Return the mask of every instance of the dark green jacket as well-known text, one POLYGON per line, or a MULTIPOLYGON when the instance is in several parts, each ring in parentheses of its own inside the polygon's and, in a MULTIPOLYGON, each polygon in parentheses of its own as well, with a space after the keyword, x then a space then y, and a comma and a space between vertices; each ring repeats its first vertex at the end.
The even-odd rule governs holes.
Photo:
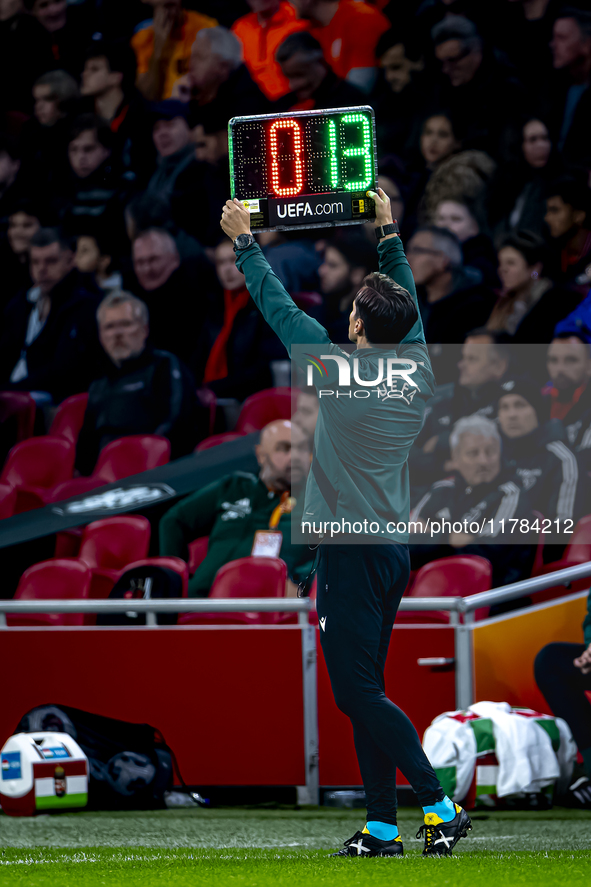
MULTIPOLYGON (((393 528, 392 523, 409 522, 409 498, 408 453, 422 427, 426 401, 433 395, 434 381, 420 317, 402 343, 389 347, 359 349, 349 354, 331 342, 325 329, 297 307, 267 262, 258 246, 254 244, 238 252, 237 265, 244 273, 248 290, 267 321, 282 341, 291 357, 307 372, 311 357, 316 364, 323 363, 323 370, 314 369, 313 381, 319 393, 320 410, 315 435, 315 455, 307 484, 303 518, 304 531, 316 532, 322 526, 326 542, 331 533, 329 523, 359 537, 360 542, 387 540, 406 543, 409 538, 403 527, 393 528), (367 382, 378 378, 380 359, 385 369, 389 358, 409 360, 417 364, 411 376, 412 385, 401 379, 394 379, 391 387, 381 386, 369 388, 354 380, 353 361, 356 357, 357 379, 367 382), (343 384, 337 359, 349 363, 351 384, 343 384)), ((399 238, 382 241, 378 247, 380 271, 408 290, 417 302, 414 281, 399 238)))
MULTIPOLYGON (((193 597, 207 597, 217 571, 229 561, 250 555, 256 530, 268 530, 271 515, 281 498, 279 494, 270 492, 260 479, 247 472, 235 472, 180 501, 165 514, 160 523, 160 554, 167 556, 176 556, 189 561, 188 543, 199 537, 209 536, 207 555, 189 582, 189 595, 193 597)), ((308 573, 312 555, 306 546, 291 544, 290 515, 281 516, 277 529, 284 533, 280 556, 286 562, 289 576, 297 582, 308 573)))

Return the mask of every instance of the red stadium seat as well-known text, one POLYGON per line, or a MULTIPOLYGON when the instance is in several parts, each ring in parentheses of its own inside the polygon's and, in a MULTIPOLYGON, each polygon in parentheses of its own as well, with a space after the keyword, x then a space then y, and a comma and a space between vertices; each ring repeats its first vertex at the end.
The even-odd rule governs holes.
POLYGON ((154 435, 134 435, 120 438, 105 446, 100 453, 93 475, 100 478, 104 484, 111 483, 129 476, 143 472, 167 464, 170 458, 170 443, 167 438, 154 435))
POLYGON ((207 553, 209 538, 209 536, 202 536, 190 543, 189 544, 189 563, 188 561, 189 574, 192 576, 195 571, 205 558, 207 553))
POLYGON ((92 475, 73 479, 56 487, 52 492, 50 501, 56 502, 89 492, 97 488, 168 463, 170 456, 170 443, 167 438, 153 435, 135 435, 117 439, 104 447, 100 454, 92 475))
MULTIPOLYGON (((465 597, 490 589, 492 585, 492 565, 486 558, 473 555, 463 555, 438 559, 422 567, 417 573, 413 584, 409 592, 405 597, 406 600, 417 597, 465 597)), ((449 623, 449 611, 400 611, 396 618, 396 624, 431 622, 449 623)), ((490 607, 475 610, 475 620, 487 618, 490 607)))
POLYGON ((245 434, 233 432, 227 432, 213 435, 206 438, 199 443, 195 449, 195 452, 200 452, 207 449, 215 447, 222 444, 239 438, 245 436, 245 434))
POLYGON ((282 419, 287 420, 291 419, 292 411, 292 389, 287 387, 276 387, 261 391, 247 398, 243 404, 238 419, 235 431, 244 434, 252 433, 265 427, 269 422, 282 419))
MULTIPOLYGON (((56 559, 39 563, 26 570, 21 577, 14 598, 21 600, 52 600, 87 599, 89 594, 91 575, 89 568, 82 562, 77 559, 56 559)), ((7 625, 12 626, 37 626, 80 625, 84 624, 84 614, 43 614, 7 614, 7 625)))
POLYGON ((56 540, 54 552, 54 558, 77 557, 78 555, 82 538, 84 527, 74 527, 67 530, 56 533, 56 540))
POLYGON ((12 439, 17 443, 32 437, 34 433, 34 429, 36 410, 36 403, 33 397, 27 392, 0 391, 0 424, 4 422, 13 416, 16 416, 16 437, 12 439))
MULTIPOLYGON (((211 599, 230 598, 264 598, 284 596, 287 571, 285 562, 278 558, 256 557, 245 557, 230 562, 221 567, 216 576, 209 595, 211 599)), ((244 613, 210 614, 188 613, 180 616, 178 624, 267 624, 275 622, 275 614, 267 613, 244 613)))
POLYGON ((20 513, 34 508, 41 507, 49 501, 52 488, 72 477, 75 455, 75 446, 65 439, 44 436, 26 440, 14 446, 10 452, 0 476, 0 483, 15 487, 17 491, 17 500, 14 513, 20 513))
POLYGON ((118 578, 130 563, 146 557, 149 549, 151 526, 147 518, 135 515, 121 515, 95 521, 87 525, 84 530, 78 556, 91 570, 92 574, 90 597, 94 599, 103 599, 107 597, 118 578))
POLYGON ((13 515, 17 496, 15 488, 8 485, 2 484, 0 487, 0 520, 5 519, 13 515))
POLYGON ((66 398, 59 406, 56 412, 50 428, 49 434, 53 436, 63 437, 75 444, 77 443, 78 437, 81 430, 88 401, 88 394, 77 394, 66 398))
MULTIPOLYGON (((537 576, 550 574, 556 571, 591 561, 591 514, 578 520, 571 538, 562 556, 559 560, 546 564, 541 563, 537 556, 532 574, 537 576)), ((571 583, 567 586, 557 586, 549 588, 534 594, 532 599, 535 604, 565 596, 589 587, 589 578, 584 578, 571 583)))

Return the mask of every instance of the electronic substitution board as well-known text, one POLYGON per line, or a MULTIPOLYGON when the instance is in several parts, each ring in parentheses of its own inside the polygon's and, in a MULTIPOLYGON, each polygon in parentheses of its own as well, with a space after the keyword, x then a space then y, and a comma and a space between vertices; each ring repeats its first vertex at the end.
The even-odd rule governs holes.
POLYGON ((237 197, 250 209, 251 227, 254 231, 302 229, 357 224, 375 219, 374 201, 367 196, 367 190, 377 188, 377 166, 374 111, 369 105, 345 108, 236 117, 229 121, 229 149, 232 198, 237 197))

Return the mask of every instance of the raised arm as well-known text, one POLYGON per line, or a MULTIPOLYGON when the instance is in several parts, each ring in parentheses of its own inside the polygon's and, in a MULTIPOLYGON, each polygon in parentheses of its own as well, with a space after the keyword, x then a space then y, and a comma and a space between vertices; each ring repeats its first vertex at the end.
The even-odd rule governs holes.
MULTIPOLYGON (((379 265, 380 272, 390 277, 394 282, 403 287, 413 296, 419 315, 418 320, 403 340, 403 344, 420 343, 424 345, 425 341, 423 328, 413 275, 398 234, 390 234, 380 240, 378 247, 379 265)), ((375 202, 376 212, 376 220, 378 227, 393 223, 390 200, 381 188, 376 192, 368 192, 375 202)))
MULTIPOLYGON (((270 326, 280 339, 291 357, 291 345, 296 344, 318 344, 329 346, 331 343, 327 332, 319 323, 297 307, 280 280, 274 273, 258 245, 253 242, 243 249, 236 249, 236 266, 244 273, 246 286, 253 300, 270 326)), ((236 197, 233 201, 228 200, 224 206, 221 224, 224 231, 233 242, 240 234, 250 235, 250 213, 236 197)))

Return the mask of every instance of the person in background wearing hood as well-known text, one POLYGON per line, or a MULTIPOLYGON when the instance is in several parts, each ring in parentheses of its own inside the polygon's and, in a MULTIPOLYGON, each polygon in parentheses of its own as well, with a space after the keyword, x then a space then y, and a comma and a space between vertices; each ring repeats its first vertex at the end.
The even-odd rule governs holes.
POLYGON ((100 343, 109 360, 106 374, 91 384, 84 422, 77 444, 76 466, 82 474, 90 474, 103 447, 114 440, 128 435, 151 434, 167 437, 171 443, 172 459, 191 453, 197 442, 197 408, 194 382, 187 368, 172 354, 154 349, 147 344, 149 321, 147 305, 129 293, 120 290, 112 292, 103 299, 97 310, 100 343))
POLYGON ((564 442, 565 433, 562 423, 558 420, 543 421, 549 410, 538 385, 523 377, 508 380, 501 385, 497 417, 502 439, 504 462, 515 472, 528 496, 532 508, 541 513, 543 517, 555 521, 576 520, 577 514, 575 509, 579 480, 579 472, 575 455, 564 442))
POLYGON ((447 229, 434 226, 426 226, 418 229, 411 239, 407 249, 408 260, 413 273, 425 329, 426 343, 452 343, 462 341, 469 331, 484 325, 487 321, 495 302, 493 291, 482 284, 482 275, 478 270, 463 266, 462 246, 456 235, 447 229))

